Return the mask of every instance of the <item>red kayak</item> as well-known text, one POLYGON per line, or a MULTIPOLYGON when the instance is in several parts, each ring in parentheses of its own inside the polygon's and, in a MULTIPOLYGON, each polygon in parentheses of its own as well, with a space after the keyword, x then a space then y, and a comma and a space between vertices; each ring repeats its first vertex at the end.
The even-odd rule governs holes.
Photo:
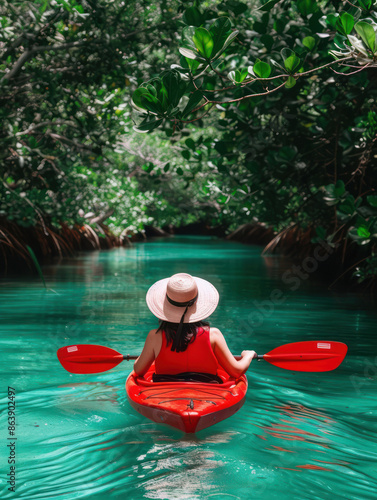
POLYGON ((157 423, 164 423, 187 433, 194 433, 211 426, 229 417, 238 411, 244 403, 248 386, 246 374, 237 379, 232 378, 222 369, 218 368, 218 375, 224 383, 182 382, 171 381, 167 382, 153 382, 152 377, 154 370, 154 362, 149 370, 143 377, 138 377, 133 371, 129 376, 126 382, 126 390, 131 406, 142 415, 157 423))

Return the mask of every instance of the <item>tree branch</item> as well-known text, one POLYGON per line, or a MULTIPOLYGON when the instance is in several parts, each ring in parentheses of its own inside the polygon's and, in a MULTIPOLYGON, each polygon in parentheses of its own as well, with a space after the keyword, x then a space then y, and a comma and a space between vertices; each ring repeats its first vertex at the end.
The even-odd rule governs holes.
POLYGON ((101 223, 107 219, 114 213, 114 209, 110 209, 103 214, 102 214, 91 219, 90 218, 89 224, 100 223, 101 223))
POLYGON ((95 151, 94 150, 91 146, 79 143, 76 142, 66 137, 53 133, 49 133, 46 135, 48 135, 52 138, 64 143, 71 145, 79 149, 86 150, 91 152, 95 151))
POLYGON ((357 70, 352 72, 346 73, 337 72, 337 71, 332 68, 330 68, 332 71, 338 75, 345 76, 350 76, 360 72, 368 67, 372 65, 372 62, 363 66, 357 70))
POLYGON ((19 58, 9 72, 4 75, 0 82, 14 78, 19 72, 23 66, 35 53, 42 52, 49 50, 57 51, 64 50, 71 48, 75 48, 89 44, 94 43, 103 43, 99 40, 95 40, 89 41, 85 41, 75 42, 69 42, 64 44, 56 45, 36 46, 26 50, 19 58))
POLYGON ((18 132, 14 135, 17 136, 28 135, 32 133, 38 128, 50 125, 60 125, 65 124, 69 125, 74 128, 78 128, 73 121, 65 120, 58 119, 55 121, 46 121, 38 123, 34 125, 23 131, 18 132))
MULTIPOLYGON (((209 100, 198 107, 191 112, 193 113, 199 110, 208 104, 225 104, 237 102, 253 97, 256 97, 270 94, 278 90, 285 85, 286 82, 283 82, 282 84, 275 88, 266 92, 247 95, 240 98, 228 100, 229 101, 217 101, 209 100)), ((188 121, 182 121, 182 123, 188 123, 188 121)), ((193 121, 199 119, 198 117, 197 119, 191 121, 193 121)))

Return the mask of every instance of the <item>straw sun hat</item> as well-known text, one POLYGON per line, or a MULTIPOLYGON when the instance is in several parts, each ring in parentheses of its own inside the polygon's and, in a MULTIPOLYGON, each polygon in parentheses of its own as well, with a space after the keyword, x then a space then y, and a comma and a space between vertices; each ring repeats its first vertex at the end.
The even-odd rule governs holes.
POLYGON ((158 318, 162 320, 174 323, 193 323, 204 319, 211 315, 217 307, 219 299, 219 295, 217 290, 212 284, 205 280, 185 273, 180 273, 158 281, 151 286, 147 293, 146 300, 148 306, 151 312, 158 318))

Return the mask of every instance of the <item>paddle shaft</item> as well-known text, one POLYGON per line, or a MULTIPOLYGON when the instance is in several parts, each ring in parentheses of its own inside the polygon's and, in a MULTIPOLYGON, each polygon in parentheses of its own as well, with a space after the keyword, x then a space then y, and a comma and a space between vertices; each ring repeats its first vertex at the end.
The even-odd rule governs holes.
MULTIPOLYGON (((336 357, 331 353, 322 352, 320 353, 312 353, 290 354, 274 354, 272 355, 268 354, 260 355, 256 354, 253 359, 260 361, 264 359, 278 362, 279 361, 284 361, 288 360, 293 361, 304 361, 323 360, 332 358, 336 357)), ((99 356, 98 359, 92 357, 90 362, 101 361, 110 361, 114 360, 114 356, 99 356)), ((140 356, 128 355, 121 355, 122 359, 127 361, 132 360, 136 360, 140 356)), ((238 355, 234 355, 236 360, 241 360, 242 356, 238 355)))
MULTIPOLYGON (((81 355, 71 356, 70 359, 71 362, 82 363, 101 363, 112 362, 118 359, 121 360, 126 360, 126 361, 138 359, 139 356, 131 355, 124 355, 121 354, 117 355, 95 355, 85 356, 81 355)), ((262 360, 264 355, 256 355, 255 359, 262 360)), ((240 356, 234 356, 238 361, 243 358, 240 356)))
POLYGON ((135 360, 140 356, 133 356, 127 355, 123 355, 123 360, 129 361, 130 360, 135 360))
MULTIPOLYGON (((259 361, 263 360, 265 355, 258 355, 256 354, 253 359, 255 359, 259 361)), ((237 360, 241 360, 242 358, 242 356, 240 355, 236 355, 233 357, 237 360)))
MULTIPOLYGON (((276 361, 283 361, 287 360, 294 361, 306 361, 334 358, 334 355, 330 353, 303 353, 301 354, 289 354, 271 355, 267 354, 263 355, 257 355, 252 358, 258 361, 265 359, 276 361)), ((119 361, 126 360, 126 361, 138 359, 139 356, 131 355, 124 355, 120 354, 118 355, 99 355, 83 356, 77 355, 70 358, 70 362, 85 363, 100 363, 113 362, 118 359, 119 361)), ((236 360, 241 360, 243 356, 238 355, 234 356, 236 360)))
MULTIPOLYGON (((127 360, 125 361, 131 360, 135 360, 139 357, 137 356, 123 355, 123 360, 127 360)), ((264 359, 264 355, 257 355, 252 359, 256 359, 259 361, 263 360, 264 359)), ((243 358, 239 355, 234 355, 235 359, 239 360, 243 358)))

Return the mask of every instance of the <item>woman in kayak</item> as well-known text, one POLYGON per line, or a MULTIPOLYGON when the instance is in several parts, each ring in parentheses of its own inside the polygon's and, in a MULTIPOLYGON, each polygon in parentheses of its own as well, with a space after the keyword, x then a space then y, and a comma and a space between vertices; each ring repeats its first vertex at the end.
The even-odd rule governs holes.
POLYGON ((256 355, 255 351, 249 350, 243 351, 239 360, 235 359, 228 347, 223 335, 219 329, 210 327, 204 319, 211 315, 217 307, 219 295, 215 287, 206 280, 183 273, 179 273, 155 283, 148 291, 146 298, 147 304, 152 313, 159 319, 159 327, 150 331, 145 342, 144 348, 134 365, 134 372, 140 376, 144 375, 155 360, 155 368, 154 381, 177 379, 186 380, 196 378, 201 381, 222 382, 217 373, 218 363, 232 377, 237 378, 246 372, 252 360, 256 355))

